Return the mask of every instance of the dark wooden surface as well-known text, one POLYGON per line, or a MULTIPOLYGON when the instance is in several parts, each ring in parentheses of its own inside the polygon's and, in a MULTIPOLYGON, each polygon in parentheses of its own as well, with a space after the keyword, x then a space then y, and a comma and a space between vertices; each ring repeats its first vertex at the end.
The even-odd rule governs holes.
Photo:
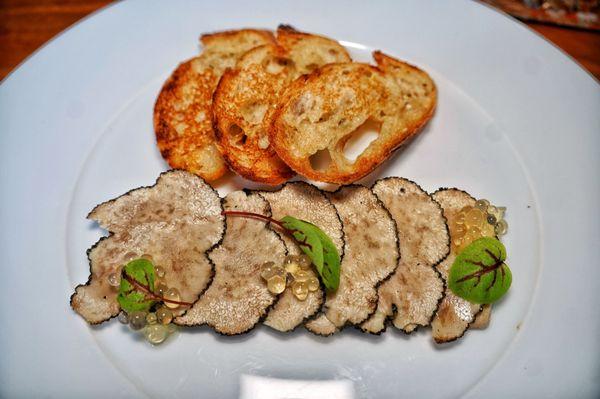
MULTIPOLYGON (((104 0, 0 0, 0 80, 4 77, 29 55, 47 41, 85 16, 112 1, 104 0)), ((529 26, 556 44, 582 64, 588 70, 600 80, 600 32, 593 32, 528 22, 529 26)))

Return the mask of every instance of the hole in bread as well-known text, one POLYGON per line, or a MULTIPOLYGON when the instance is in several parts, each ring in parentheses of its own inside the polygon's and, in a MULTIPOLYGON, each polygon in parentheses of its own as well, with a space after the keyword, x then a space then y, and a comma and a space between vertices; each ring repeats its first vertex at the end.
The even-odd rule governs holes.
POLYGON ((318 171, 324 171, 328 169, 332 161, 330 154, 328 149, 323 149, 318 151, 310 157, 310 163, 313 170, 318 171))
POLYGON ((235 124, 233 124, 228 128, 229 140, 231 141, 233 145, 242 146, 246 143, 247 137, 245 133, 242 128, 235 124))
POLYGON ((375 121, 371 119, 367 119, 362 125, 348 135, 343 138, 343 153, 346 159, 353 162, 364 152, 373 141, 377 139, 381 128, 381 123, 375 121))
POLYGON ((252 102, 244 105, 240 110, 240 112, 245 121, 251 124, 255 125, 261 123, 268 108, 268 105, 263 103, 257 102, 252 102))
POLYGON ((277 57, 278 58, 273 58, 267 61, 267 64, 265 68, 268 73, 273 74, 277 74, 281 73, 284 69, 289 68, 292 64, 291 60, 285 58, 277 57))
POLYGON ((312 71, 317 68, 318 68, 319 65, 315 63, 311 63, 307 65, 306 64, 306 68, 308 71, 312 71))

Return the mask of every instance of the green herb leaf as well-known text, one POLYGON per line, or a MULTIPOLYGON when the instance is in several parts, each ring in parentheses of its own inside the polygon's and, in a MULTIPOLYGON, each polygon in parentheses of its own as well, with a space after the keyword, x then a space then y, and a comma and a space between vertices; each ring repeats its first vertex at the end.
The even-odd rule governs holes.
POLYGON ((512 276, 510 269, 504 262, 506 258, 506 250, 503 244, 495 238, 485 237, 475 241, 465 248, 456 258, 449 272, 448 285, 452 292, 458 296, 470 302, 480 304, 487 304, 497 301, 507 292, 511 284, 512 276))
POLYGON ((146 259, 136 259, 124 266, 122 273, 122 277, 117 298, 118 303, 123 310, 127 312, 138 311, 147 311, 156 301, 153 299, 148 299, 146 293, 141 289, 127 280, 130 279, 151 292, 154 292, 154 285, 156 277, 153 263, 146 259))
POLYGON ((340 256, 336 247, 330 238, 320 229, 316 226, 307 222, 306 223, 311 225, 315 230, 319 237, 323 248, 323 266, 322 271, 320 274, 325 287, 330 290, 336 291, 339 286, 340 276, 340 256))
POLYGON ((284 227, 293 235, 301 249, 310 258, 320 274, 322 273, 323 265, 323 248, 318 234, 312 225, 304 221, 288 216, 286 216, 280 220, 284 227))
POLYGON ((301 249, 311 260, 320 276, 323 283, 328 290, 335 290, 339 287, 340 269, 340 257, 337 249, 330 238, 318 227, 308 222, 294 218, 290 216, 286 216, 280 220, 283 225, 294 237, 297 241, 301 249))

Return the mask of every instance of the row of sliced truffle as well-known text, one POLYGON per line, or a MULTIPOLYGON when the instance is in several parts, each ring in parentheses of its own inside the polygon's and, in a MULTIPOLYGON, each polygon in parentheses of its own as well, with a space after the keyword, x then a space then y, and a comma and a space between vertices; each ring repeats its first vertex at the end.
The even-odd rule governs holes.
MULTIPOLYGON (((178 288, 183 301, 194 303, 192 308, 179 310, 175 323, 186 326, 208 325, 221 334, 234 335, 249 331, 260 321, 274 329, 285 332, 303 325, 311 332, 321 335, 330 335, 350 324, 366 332, 378 334, 384 331, 389 320, 397 328, 407 333, 431 324, 435 342, 449 342, 462 336, 481 311, 481 306, 468 303, 445 289, 444 281, 456 254, 452 252, 450 223, 463 206, 474 205, 475 199, 462 190, 441 189, 431 195, 410 180, 394 177, 379 180, 370 188, 358 185, 345 186, 334 192, 327 192, 305 182, 290 182, 277 191, 235 191, 221 199, 215 190, 200 178, 183 171, 174 170, 162 174, 154 186, 137 189, 97 206, 88 216, 110 232, 88 251, 91 276, 86 284, 78 286, 71 298, 72 308, 90 323, 97 324, 118 315, 117 290, 108 283, 106 277, 133 258, 148 254, 166 270, 167 286, 178 288), (296 243, 268 223, 252 219, 222 216, 223 210, 252 212, 279 219, 287 215, 308 221, 320 227, 332 240, 341 256, 340 286, 336 292, 326 292, 323 287, 308 293, 306 300, 299 300, 289 289, 277 296, 271 293, 260 276, 260 266, 266 262, 282 264, 286 256, 302 253, 296 243)), ((475 321, 474 326, 485 327, 489 318, 489 308, 475 321)))

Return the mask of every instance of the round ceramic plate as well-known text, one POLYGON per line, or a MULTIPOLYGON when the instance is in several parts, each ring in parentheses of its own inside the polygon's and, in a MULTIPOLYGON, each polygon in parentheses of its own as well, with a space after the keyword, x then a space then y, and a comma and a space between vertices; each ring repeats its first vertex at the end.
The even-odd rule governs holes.
MULTIPOLYGON (((0 308, 4 325, 0 331, 0 396, 26 396, 315 398, 392 397, 597 397, 600 393, 600 321, 596 291, 600 277, 597 256, 600 215, 600 89, 597 82, 564 54, 516 22, 478 3, 420 1, 379 3, 331 1, 276 2, 264 1, 215 3, 126 1, 106 8, 60 35, 11 74, 0 86, 0 258, 3 273, 0 308), (160 347, 151 347, 115 321, 91 328, 69 308, 68 299, 75 285, 87 280, 88 268, 85 252, 104 232, 84 218, 94 205, 138 186, 149 185, 166 166, 155 147, 152 125, 152 107, 162 83, 179 62, 198 54, 200 33, 244 27, 275 28, 280 22, 341 40, 356 59, 368 62, 375 48, 417 65, 429 72, 439 88, 438 113, 419 136, 366 179, 366 183, 383 176, 404 176, 432 191, 440 187, 458 187, 507 207, 510 230, 505 241, 514 278, 509 295, 494 307, 491 325, 485 330, 470 331, 458 342, 440 346, 433 344, 427 328, 406 336, 391 329, 377 337, 349 329, 325 339, 301 330, 281 335, 261 326, 240 337, 222 337, 205 328, 184 332, 160 347)), ((250 183, 231 177, 222 180, 217 187, 222 194, 250 183)))

